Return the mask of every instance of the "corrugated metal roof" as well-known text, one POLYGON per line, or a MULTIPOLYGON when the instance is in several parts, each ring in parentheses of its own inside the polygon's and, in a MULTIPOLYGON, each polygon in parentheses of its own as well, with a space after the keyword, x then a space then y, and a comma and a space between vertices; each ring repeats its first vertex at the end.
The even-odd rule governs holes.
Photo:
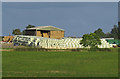
POLYGON ((57 28, 53 26, 36 26, 38 27, 29 28, 25 30, 47 30, 60 31, 65 31, 63 29, 57 28))
POLYGON ((120 40, 105 40, 110 43, 108 44, 115 44, 120 45, 120 40))

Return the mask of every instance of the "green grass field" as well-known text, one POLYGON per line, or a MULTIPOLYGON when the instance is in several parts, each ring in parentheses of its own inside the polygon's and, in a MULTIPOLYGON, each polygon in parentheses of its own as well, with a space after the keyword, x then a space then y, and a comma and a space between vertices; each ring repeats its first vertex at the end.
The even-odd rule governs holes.
POLYGON ((118 52, 39 52, 29 52, 31 51, 26 52, 4 51, 3 53, 2 51, 3 69, 3 74, 2 72, 3 77, 117 77, 118 75, 118 52))

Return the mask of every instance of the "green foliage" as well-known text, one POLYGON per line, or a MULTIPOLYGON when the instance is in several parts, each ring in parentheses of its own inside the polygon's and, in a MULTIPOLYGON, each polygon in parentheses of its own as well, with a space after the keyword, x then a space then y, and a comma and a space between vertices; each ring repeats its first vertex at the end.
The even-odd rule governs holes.
POLYGON ((118 39, 120 39, 120 21, 118 24, 118 39))
POLYGON ((25 30, 23 30, 22 33, 22 35, 25 35, 25 30))
POLYGON ((93 33, 97 33, 95 34, 101 38, 103 38, 105 35, 101 28, 98 29, 94 31, 96 32, 93 33))
POLYGON ((113 38, 118 39, 118 33, 119 35, 118 30, 117 24, 116 26, 115 24, 111 31, 112 37, 115 37, 113 38))
POLYGON ((0 41, 3 41, 4 36, 0 36, 0 41))
POLYGON ((103 37, 107 38, 111 38, 120 39, 120 23, 119 21, 118 25, 119 26, 115 25, 114 26, 111 30, 111 32, 107 32, 106 34, 103 32, 101 28, 100 27, 97 31, 96 29, 94 33, 96 33, 96 35, 97 35, 101 38, 105 38, 103 37))
POLYGON ((0 37, 0 41, 2 41, 2 37, 0 37))
MULTIPOLYGON (((25 29, 30 28, 37 27, 33 25, 29 25, 25 27, 27 28, 25 29)), ((22 35, 25 35, 25 30, 23 30, 22 33, 22 35)))
MULTIPOLYGON (((91 49, 87 48, 83 48, 71 49, 47 49, 43 48, 29 47, 25 47, 23 48, 15 48, 12 50, 17 51, 26 51, 24 52, 29 51, 37 51, 35 52, 42 51, 55 51, 53 52, 57 51, 58 53, 60 51, 69 52, 67 51, 72 52, 85 52, 94 51, 98 52, 103 51, 103 52, 107 51, 112 52, 113 50, 114 49, 104 48, 96 48, 98 47, 94 48, 89 48, 91 49)), ((116 50, 115 47, 114 50, 116 50)), ((10 47, 10 49, 11 49, 11 48, 10 47)))
POLYGON ((112 52, 112 49, 106 48, 89 48, 91 49, 87 51, 94 51, 98 52, 102 51, 106 52, 104 51, 108 52, 112 52))
MULTIPOLYGON (((97 48, 89 48, 91 49, 87 48, 83 48, 73 49, 71 50, 74 51, 79 52, 77 51, 82 52, 88 52, 92 51, 101 52, 101 51, 106 52, 111 52, 115 50, 118 50, 114 48, 115 49, 103 48, 99 48, 95 47, 97 48)), ((116 52, 117 51, 115 51, 115 52, 116 52)))
POLYGON ((18 51, 48 51, 44 48, 35 48, 29 47, 27 48, 16 48, 13 50, 18 51))
POLYGON ((25 28, 32 28, 37 26, 31 25, 29 25, 25 28))
POLYGON ((109 32, 107 32, 104 37, 107 38, 112 38, 113 37, 111 33, 109 32))
MULTIPOLYGON (((25 27, 27 28, 25 29, 30 28, 37 27, 33 25, 29 25, 25 27)), ((25 30, 23 30, 22 33, 22 35, 25 35, 25 30)))
POLYGON ((96 33, 89 33, 91 34, 87 34, 83 35, 82 39, 83 38, 81 41, 82 44, 84 44, 82 45, 86 47, 89 46, 92 48, 95 48, 99 46, 97 45, 101 45, 101 41, 99 37, 99 36, 96 35, 96 33))
POLYGON ((14 29, 12 33, 12 34, 17 35, 21 35, 22 34, 20 30, 21 29, 14 29))

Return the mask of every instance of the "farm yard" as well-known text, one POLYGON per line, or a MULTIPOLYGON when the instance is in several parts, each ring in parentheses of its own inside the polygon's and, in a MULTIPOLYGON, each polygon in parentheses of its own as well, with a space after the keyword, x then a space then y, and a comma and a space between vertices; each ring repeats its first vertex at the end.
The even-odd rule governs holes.
MULTIPOLYGON (((27 35, 24 35, 4 36, 4 38, 0 40, 0 45, 2 48, 1 47, 0 51, 2 51, 2 77, 118 77, 118 52, 120 49, 120 40, 117 40, 113 38, 101 38, 95 33, 86 34, 82 37, 76 38, 78 37, 64 37, 64 30, 62 30, 52 26, 39 26, 37 27, 27 29, 27 35), (35 29, 37 30, 35 32, 34 28, 35 29)), ((98 31, 100 30, 99 28, 98 31)))
POLYGON ((2 18, 3 22, 2 23, 3 28, 2 29, 2 33, 0 37, 0 62, 0 66, 2 70, 0 70, 1 76, 4 78, 1 79, 26 78, 31 78, 42 77, 39 79, 45 78, 58 79, 58 77, 67 79, 75 77, 79 79, 79 77, 83 78, 90 78, 95 79, 99 77, 103 79, 104 78, 113 78, 117 79, 119 76, 119 66, 118 68, 119 63, 118 59, 120 50, 120 19, 116 18, 118 13, 118 2, 111 3, 107 2, 103 3, 104 2, 95 3, 90 2, 85 3, 81 2, 75 2, 71 3, 67 2, 58 2, 60 3, 54 2, 41 3, 35 2, 31 3, 18 2, 12 3, 4 2, 2 5, 2 9, 4 9, 2 13, 4 14, 2 18))
POLYGON ((9 40, 10 36, 6 36, 7 42, 4 38, 4 41, 1 42, 2 49, 1 47, 0 51, 2 51, 2 76, 5 77, 118 77, 118 52, 120 48, 116 45, 118 44, 114 44, 114 40, 110 45, 109 40, 107 42, 107 39, 101 39, 101 45, 99 45, 99 48, 84 48, 80 42, 81 38, 71 38, 53 39, 41 37, 32 36, 28 36, 18 35, 13 37, 15 38, 11 41, 9 40))
POLYGON ((4 51, 3 50, 2 55, 3 65, 2 63, 3 74, 2 72, 3 77, 117 77, 118 75, 118 54, 117 50, 119 49, 115 49, 115 51, 88 51, 66 51, 4 51))

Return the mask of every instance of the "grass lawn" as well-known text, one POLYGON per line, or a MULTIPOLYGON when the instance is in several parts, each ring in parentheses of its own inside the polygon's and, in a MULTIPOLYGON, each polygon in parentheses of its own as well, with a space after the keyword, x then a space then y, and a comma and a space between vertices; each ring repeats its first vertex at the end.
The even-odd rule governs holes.
POLYGON ((2 58, 3 65, 2 63, 3 69, 3 74, 2 72, 3 77, 117 77, 118 75, 118 52, 34 52, 30 51, 26 52, 4 51, 3 53, 2 51, 3 60, 2 58))

